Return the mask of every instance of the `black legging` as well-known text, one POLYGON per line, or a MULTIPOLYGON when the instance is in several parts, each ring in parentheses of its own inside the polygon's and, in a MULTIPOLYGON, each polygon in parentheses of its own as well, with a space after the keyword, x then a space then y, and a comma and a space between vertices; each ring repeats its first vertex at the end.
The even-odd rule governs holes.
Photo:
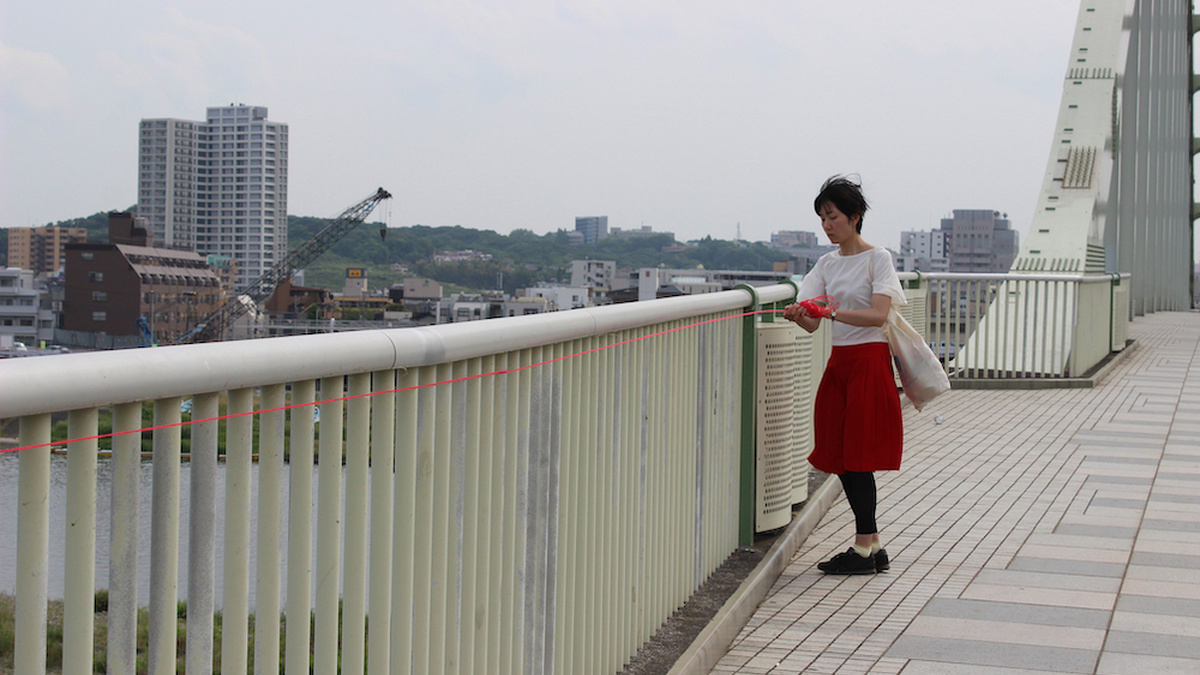
POLYGON ((875 518, 877 500, 876 483, 872 472, 847 472, 839 475, 845 494, 856 520, 856 532, 860 535, 874 534, 878 531, 875 518))

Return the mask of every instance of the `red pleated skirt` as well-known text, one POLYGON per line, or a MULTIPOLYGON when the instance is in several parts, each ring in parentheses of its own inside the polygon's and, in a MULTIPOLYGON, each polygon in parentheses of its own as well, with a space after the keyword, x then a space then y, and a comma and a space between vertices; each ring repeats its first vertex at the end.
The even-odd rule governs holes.
POLYGON ((834 347, 817 392, 814 415, 815 446, 809 458, 810 463, 819 470, 832 474, 900 469, 903 433, 900 399, 893 373, 891 355, 887 343, 872 342, 864 344, 834 347))

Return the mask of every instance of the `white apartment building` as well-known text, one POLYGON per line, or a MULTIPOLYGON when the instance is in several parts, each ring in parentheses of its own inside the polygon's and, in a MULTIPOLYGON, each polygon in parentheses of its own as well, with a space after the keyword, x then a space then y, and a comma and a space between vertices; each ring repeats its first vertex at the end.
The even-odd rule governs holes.
POLYGON ((717 292, 731 289, 740 284, 745 284, 755 287, 776 284, 790 278, 792 273, 785 271, 723 270, 648 268, 640 268, 637 273, 638 301, 657 299, 661 287, 672 286, 686 294, 717 292))
POLYGON ((41 293, 35 286, 34 273, 30 270, 12 267, 0 267, 0 348, 12 348, 16 342, 24 343, 30 349, 36 348, 42 341, 51 342, 54 337, 54 314, 52 310, 43 306, 41 293))
POLYGON ((615 261, 591 260, 574 260, 571 264, 571 277, 570 286, 575 287, 585 287, 590 289, 590 304, 607 304, 610 291, 618 289, 616 284, 617 276, 615 261))
POLYGON ((549 304, 552 311, 557 311, 575 309, 592 306, 590 288, 585 286, 541 286, 525 289, 525 298, 542 298, 549 304))
POLYGON ((931 232, 919 231, 906 231, 901 233, 899 254, 895 256, 896 268, 900 271, 945 272, 949 271, 949 262, 947 254, 946 233, 941 230, 935 230, 931 232))
POLYGON ((281 260, 287 253, 287 211, 288 125, 269 120, 267 107, 233 104, 222 107, 208 107, 205 121, 173 119, 142 119, 139 137, 139 177, 138 216, 144 218, 157 246, 184 248, 200 253, 226 256, 238 262, 237 286, 245 286, 281 260))

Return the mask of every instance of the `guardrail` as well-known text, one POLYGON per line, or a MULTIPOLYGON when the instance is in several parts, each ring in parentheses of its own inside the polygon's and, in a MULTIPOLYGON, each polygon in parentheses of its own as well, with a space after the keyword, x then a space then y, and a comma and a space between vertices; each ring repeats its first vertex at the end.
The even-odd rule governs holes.
MULTIPOLYGON (((107 671, 134 672, 138 606, 149 606, 149 673, 176 670, 181 530, 186 529, 186 671, 207 673, 213 662, 213 613, 220 605, 222 672, 275 671, 281 659, 289 672, 356 672, 616 672, 741 542, 747 490, 743 459, 745 309, 755 294, 738 291, 437 327, 354 332, 13 360, 0 365, 0 416, 20 418, 16 672, 45 672, 51 421, 68 417, 63 651, 64 673, 92 669, 96 554, 98 449, 111 419, 112 487, 108 588, 107 671), (153 448, 149 541, 138 541, 139 467, 145 435, 153 448), (137 562, 141 550, 150 551, 148 598, 138 597, 137 562), (190 447, 189 485, 181 485, 181 447, 190 447), (254 653, 250 655, 248 622, 254 612, 254 653), (280 634, 278 616, 295 617, 280 634)), ((790 300, 793 285, 756 289, 760 304, 790 300)))
MULTIPOLYGON (((213 611, 221 607, 221 672, 278 671, 281 656, 286 672, 370 672, 615 672, 754 530, 755 452, 754 309, 790 301, 795 287, 784 285, 571 311, 423 328, 368 331, 10 360, 0 363, 0 418, 20 417, 17 555, 16 673, 45 672, 52 422, 67 418, 63 672, 92 668, 99 449, 112 445, 108 555, 107 671, 134 672, 139 604, 149 609, 149 673, 176 670, 181 529, 187 528, 185 657, 188 673, 213 668, 213 611), (153 479, 147 500, 138 493, 144 438, 150 443, 153 479), (148 598, 139 598, 138 560, 149 550, 148 598), (138 507, 149 501, 150 541, 140 541, 138 507), (183 445, 189 446, 188 486, 181 485, 183 445), (254 611, 254 653, 250 655, 248 622, 254 611)), ((933 341, 956 345, 944 363, 953 377, 1069 377, 1124 345, 1129 305, 1123 278, 905 274, 909 319, 933 341)), ((819 358, 795 373, 814 384, 819 358)))
POLYGON ((903 273, 901 279, 908 282, 925 301, 925 334, 932 348, 940 356, 951 379, 1008 380, 1079 378, 1113 352, 1123 349, 1127 338, 1130 308, 1128 275, 1005 274, 903 273))

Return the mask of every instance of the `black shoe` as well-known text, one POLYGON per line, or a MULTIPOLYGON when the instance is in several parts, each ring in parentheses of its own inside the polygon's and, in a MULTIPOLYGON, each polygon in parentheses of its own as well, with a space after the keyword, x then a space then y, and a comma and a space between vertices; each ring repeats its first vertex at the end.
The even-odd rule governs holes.
POLYGON ((876 572, 886 572, 890 567, 890 562, 886 550, 881 549, 874 554, 875 568, 876 572))
POLYGON ((843 575, 860 574, 873 574, 877 572, 875 556, 862 557, 852 547, 845 552, 836 555, 828 561, 817 564, 819 570, 827 574, 839 574, 843 575))

